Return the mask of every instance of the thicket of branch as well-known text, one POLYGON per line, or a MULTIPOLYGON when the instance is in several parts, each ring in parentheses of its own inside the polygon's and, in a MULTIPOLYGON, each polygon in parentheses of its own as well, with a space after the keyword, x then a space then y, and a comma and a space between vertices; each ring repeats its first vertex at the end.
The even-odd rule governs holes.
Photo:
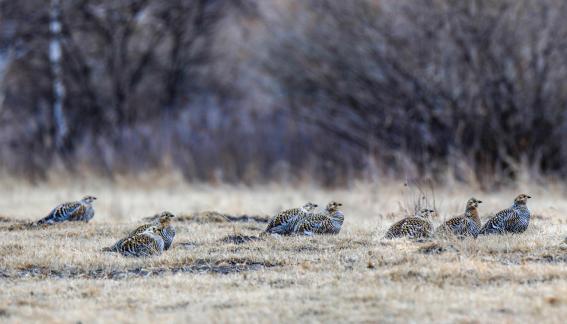
POLYGON ((503 171, 514 176, 522 163, 540 170, 565 172, 564 163, 567 151, 563 139, 566 135, 567 83, 567 24, 563 18, 567 11, 566 3, 561 1, 474 0, 470 1, 387 1, 307 1, 292 14, 280 16, 275 24, 267 68, 275 79, 289 105, 301 115, 362 150, 370 152, 395 168, 400 164, 399 157, 409 158, 421 172, 438 173, 455 166, 457 160, 464 160, 476 173, 487 174, 503 171))
POLYGON ((64 112, 69 130, 61 146, 55 145, 58 126, 53 117, 53 78, 49 64, 49 5, 33 0, 0 0, 0 153, 2 168, 39 179, 58 162, 74 173, 88 167, 109 174, 136 172, 167 166, 182 170, 187 178, 208 181, 237 181, 298 180, 306 176, 330 184, 379 172, 412 177, 431 176, 439 178, 449 173, 464 181, 497 174, 513 178, 526 166, 537 172, 565 174, 566 147, 567 71, 567 4, 560 0, 475 0, 467 1, 433 0, 409 1, 383 0, 338 1, 334 0, 233 1, 219 0, 61 0, 63 59, 63 79, 66 89, 64 112))

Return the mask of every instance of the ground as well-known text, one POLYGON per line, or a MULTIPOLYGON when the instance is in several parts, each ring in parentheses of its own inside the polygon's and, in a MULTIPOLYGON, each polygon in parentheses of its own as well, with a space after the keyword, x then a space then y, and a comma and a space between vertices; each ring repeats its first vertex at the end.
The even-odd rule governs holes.
POLYGON ((562 189, 539 186, 528 191, 523 186, 492 192, 484 192, 463 186, 439 188, 426 193, 428 202, 440 212, 434 224, 463 211, 467 199, 473 196, 484 201, 480 209, 484 221, 492 212, 510 206, 514 197, 520 190, 534 196, 528 204, 534 216, 527 232, 520 235, 473 239, 417 242, 402 239, 389 241, 382 238, 389 225, 404 216, 418 200, 418 192, 395 182, 355 185, 347 189, 327 190, 312 186, 270 185, 251 187, 192 185, 156 179, 149 182, 95 181, 63 182, 34 185, 4 180, 0 196, 0 322, 106 322, 110 319, 126 322, 146 321, 211 322, 456 322, 563 322, 567 314, 567 249, 561 243, 567 235, 567 200, 562 189), (269 216, 283 209, 301 205, 308 200, 323 205, 332 200, 343 202, 346 217, 343 229, 338 236, 258 238, 269 216), (175 225, 177 232, 173 248, 158 257, 143 259, 125 258, 115 254, 101 252, 102 247, 109 245, 149 217, 163 210, 169 210, 178 216, 175 225), (27 228, 23 222, 39 219, 59 202, 80 199, 85 193, 97 196, 95 218, 89 223, 62 224, 39 228, 27 228))

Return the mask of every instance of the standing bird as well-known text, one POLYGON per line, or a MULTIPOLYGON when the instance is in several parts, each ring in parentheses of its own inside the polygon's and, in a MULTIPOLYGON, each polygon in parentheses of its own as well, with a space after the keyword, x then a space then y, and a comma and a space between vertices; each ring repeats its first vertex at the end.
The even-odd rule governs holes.
POLYGON ((147 257, 161 254, 164 249, 164 241, 160 234, 160 230, 158 226, 150 226, 140 233, 131 236, 123 240, 117 245, 116 250, 124 256, 143 257, 147 257))
POLYGON ((464 215, 452 218, 448 220, 444 223, 436 230, 436 234, 442 235, 450 233, 457 236, 462 238, 466 236, 471 236, 477 239, 481 227, 481 223, 478 210, 478 204, 483 202, 475 198, 470 198, 467 203, 464 215))
POLYGON ((433 226, 430 220, 431 215, 436 211, 429 209, 421 209, 415 216, 411 217, 407 217, 397 222, 390 227, 386 233, 385 238, 390 239, 402 237, 417 238, 426 238, 431 236, 433 230, 433 226))
POLYGON ((294 230, 295 233, 301 235, 306 235, 310 236, 314 234, 337 234, 340 232, 344 219, 344 214, 338 209, 343 204, 332 201, 327 205, 324 213, 310 215, 307 217, 299 220, 294 230))
POLYGON ((66 221, 82 221, 87 222, 94 217, 94 209, 92 204, 97 198, 93 196, 85 196, 82 200, 74 202, 70 202, 64 203, 58 206, 51 211, 47 216, 40 220, 36 223, 37 225, 58 223, 66 221))
POLYGON ((158 234, 162 237, 164 244, 164 250, 168 250, 171 246, 176 233, 175 228, 171 224, 171 220, 175 217, 171 212, 163 211, 153 222, 146 224, 140 226, 133 231, 128 234, 125 238, 119 240, 112 247, 103 248, 103 251, 108 252, 119 252, 119 248, 125 240, 129 239, 129 238, 144 232, 144 231, 153 226, 157 227, 158 234))
POLYGON ((512 233, 523 233, 528 227, 530 219, 530 212, 526 206, 527 200, 531 198, 531 196, 524 194, 520 194, 515 199, 512 207, 499 212, 485 223, 480 232, 481 235, 512 233))
POLYGON ((273 234, 288 235, 292 234, 297 222, 306 217, 312 214, 313 210, 319 205, 309 202, 300 208, 296 208, 283 211, 278 214, 272 218, 268 226, 264 232, 264 234, 273 234))

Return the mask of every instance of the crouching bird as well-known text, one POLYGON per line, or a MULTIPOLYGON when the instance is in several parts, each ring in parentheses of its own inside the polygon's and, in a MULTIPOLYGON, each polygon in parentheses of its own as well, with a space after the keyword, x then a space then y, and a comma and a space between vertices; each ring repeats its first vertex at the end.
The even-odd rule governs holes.
POLYGON ((152 227, 156 227, 156 231, 162 239, 164 243, 163 250, 167 250, 171 247, 174 238, 176 234, 175 228, 172 226, 171 221, 175 216, 171 213, 167 211, 163 211, 153 222, 147 224, 143 224, 128 234, 125 238, 121 239, 114 244, 110 247, 103 248, 103 251, 108 252, 119 252, 120 248, 124 241, 125 241, 132 237, 145 232, 148 228, 152 227))
POLYGON ((160 234, 160 230, 158 226, 150 226, 140 233, 134 235, 120 241, 115 247, 115 251, 125 256, 138 257, 147 257, 159 255, 164 251, 164 241, 160 234))
POLYGON ((482 228, 479 234, 483 235, 513 233, 523 233, 528 228, 530 220, 530 212, 527 206, 527 200, 531 198, 531 196, 524 194, 520 194, 515 199, 512 206, 495 214, 492 218, 488 220, 482 228))
POLYGON ((416 215, 411 217, 407 217, 397 222, 390 227, 387 232, 385 236, 386 239, 391 239, 395 238, 406 237, 414 239, 421 238, 427 238, 431 236, 433 230, 433 226, 430 220, 431 215, 435 213, 435 211, 430 209, 421 209, 416 215))
POLYGON ((312 214, 313 210, 319 205, 309 202, 299 208, 295 208, 283 211, 274 216, 270 221, 266 229, 262 234, 263 235, 271 234, 288 235, 292 234, 296 225, 300 220, 305 218, 312 214))
POLYGON ((324 234, 338 234, 342 227, 344 220, 344 213, 338 209, 343 204, 332 201, 326 207, 325 212, 316 214, 309 215, 303 219, 299 220, 294 230, 295 234, 303 235, 324 234))
POLYGON ((441 236, 449 234, 454 235, 460 238, 463 238, 467 236, 477 238, 481 227, 481 223, 478 210, 478 204, 482 203, 482 201, 475 198, 470 198, 467 202, 465 212, 463 215, 449 219, 436 230, 436 235, 441 236))
POLYGON ((56 207, 45 217, 36 222, 37 225, 48 224, 46 225, 68 221, 82 221, 87 222, 91 220, 94 216, 95 212, 92 204, 97 198, 93 196, 85 196, 82 200, 73 202, 69 202, 61 204, 56 207))

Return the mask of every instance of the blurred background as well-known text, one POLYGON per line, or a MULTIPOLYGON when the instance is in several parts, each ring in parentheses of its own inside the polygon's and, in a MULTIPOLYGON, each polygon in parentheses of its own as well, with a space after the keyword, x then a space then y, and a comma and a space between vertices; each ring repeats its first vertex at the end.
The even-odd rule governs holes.
POLYGON ((310 181, 323 186, 346 185, 360 179, 374 181, 383 177, 465 182, 489 186, 517 180, 520 176, 564 176, 567 172, 567 56, 567 2, 560 0, 414 0, 167 0, 0 0, 0 171, 37 182, 46 179, 52 170, 109 177, 135 175, 155 170, 180 172, 187 181, 218 183, 293 183, 310 181))

